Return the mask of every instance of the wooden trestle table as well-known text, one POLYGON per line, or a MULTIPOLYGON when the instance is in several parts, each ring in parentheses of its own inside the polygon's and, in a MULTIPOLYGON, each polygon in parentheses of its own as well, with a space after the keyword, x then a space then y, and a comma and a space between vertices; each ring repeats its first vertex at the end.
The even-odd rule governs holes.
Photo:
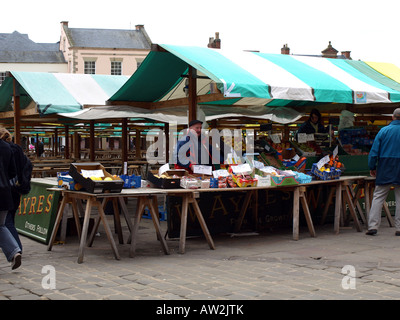
MULTIPOLYGON (((336 198, 334 204, 335 208, 334 223, 334 232, 338 235, 340 228, 340 221, 343 210, 347 204, 357 232, 363 231, 357 215, 356 209, 359 193, 354 194, 352 187, 352 182, 363 183, 365 176, 344 176, 339 179, 323 181, 321 180, 299 185, 280 186, 216 189, 212 188, 204 189, 164 189, 148 188, 124 189, 119 193, 104 193, 98 194, 76 191, 61 190, 63 197, 57 215, 54 227, 47 250, 51 250, 62 218, 64 209, 67 203, 71 203, 76 224, 78 230, 81 230, 78 214, 77 200, 87 200, 82 230, 79 234, 80 240, 78 259, 78 263, 83 263, 84 249, 86 242, 91 246, 100 221, 102 222, 116 259, 120 259, 119 254, 103 210, 105 201, 112 200, 115 208, 119 203, 131 234, 130 243, 130 257, 134 257, 135 251, 137 234, 141 217, 144 210, 148 206, 155 227, 158 239, 165 254, 169 254, 167 243, 161 234, 158 214, 157 195, 172 195, 182 197, 181 227, 180 232, 179 253, 185 253, 187 220, 189 205, 192 205, 210 249, 216 249, 199 206, 196 200, 202 192, 246 192, 243 206, 235 225, 235 232, 239 232, 243 220, 252 197, 256 197, 257 190, 264 189, 273 189, 289 191, 293 192, 293 240, 299 240, 299 214, 301 205, 305 216, 310 236, 315 237, 316 235, 306 196, 307 188, 316 185, 325 185, 331 187, 330 195, 326 202, 325 212, 332 201, 334 192, 336 198), (138 198, 136 213, 133 224, 129 218, 124 198, 134 197, 138 198), (87 236, 90 216, 93 207, 97 208, 99 214, 96 218, 94 227, 88 241, 87 236)), ((123 243, 118 227, 120 243, 123 243)), ((118 210, 113 211, 118 213, 116 217, 118 222, 119 216, 118 210)), ((360 216, 364 220, 363 213, 359 212, 360 216)))

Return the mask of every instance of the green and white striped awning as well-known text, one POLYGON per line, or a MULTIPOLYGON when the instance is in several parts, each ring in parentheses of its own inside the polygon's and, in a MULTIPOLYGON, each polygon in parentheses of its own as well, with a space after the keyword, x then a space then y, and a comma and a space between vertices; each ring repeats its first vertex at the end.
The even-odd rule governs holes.
POLYGON ((170 100, 185 97, 185 89, 189 65, 197 69, 197 74, 202 76, 197 79, 197 94, 202 95, 210 92, 210 84, 214 83, 227 99, 202 103, 213 105, 247 106, 252 105, 276 107, 334 103, 355 104, 388 103, 400 102, 400 84, 377 71, 362 61, 323 58, 317 57, 274 54, 269 54, 257 52, 235 51, 186 46, 160 45, 164 50, 151 51, 139 68, 123 86, 111 97, 109 101, 129 101, 154 102, 170 100))
POLYGON ((126 76, 96 75, 82 74, 47 73, 42 72, 21 72, 11 71, 12 77, 7 77, 0 87, 0 112, 7 111, 12 111, 13 81, 14 77, 19 84, 18 88, 20 99, 21 109, 25 109, 33 103, 37 109, 38 113, 42 115, 63 112, 74 112, 82 109, 84 105, 105 105, 107 100, 130 78, 126 76))

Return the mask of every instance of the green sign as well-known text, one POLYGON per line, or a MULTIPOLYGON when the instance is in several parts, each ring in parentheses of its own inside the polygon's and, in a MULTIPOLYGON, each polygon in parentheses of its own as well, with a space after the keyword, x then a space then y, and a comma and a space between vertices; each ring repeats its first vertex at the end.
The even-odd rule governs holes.
POLYGON ((58 209, 60 192, 56 191, 49 191, 46 189, 55 186, 53 185, 31 181, 31 189, 30 193, 21 197, 21 201, 15 217, 15 225, 18 232, 26 236, 47 244, 50 239, 58 209))

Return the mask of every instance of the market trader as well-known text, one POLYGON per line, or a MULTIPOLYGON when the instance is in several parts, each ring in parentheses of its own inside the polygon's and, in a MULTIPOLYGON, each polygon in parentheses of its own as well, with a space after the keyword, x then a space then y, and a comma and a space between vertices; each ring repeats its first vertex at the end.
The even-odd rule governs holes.
POLYGON ((370 169, 370 175, 376 177, 375 186, 371 208, 368 219, 368 228, 367 235, 375 235, 380 225, 383 202, 384 202, 392 186, 394 187, 396 203, 395 220, 396 236, 400 236, 400 150, 399 146, 400 136, 400 107, 394 110, 392 117, 393 121, 387 126, 381 129, 376 136, 368 157, 368 165, 370 169))
POLYGON ((320 112, 316 109, 313 109, 310 114, 309 119, 304 122, 299 128, 297 133, 304 133, 308 134, 317 133, 328 133, 328 129, 324 127, 321 121, 321 116, 320 112))
POLYGON ((214 163, 212 159, 212 149, 207 137, 204 135, 202 135, 202 126, 203 122, 199 120, 193 120, 189 122, 189 126, 187 134, 180 139, 179 139, 174 153, 175 167, 177 169, 186 169, 189 173, 193 173, 193 165, 211 165, 214 163))

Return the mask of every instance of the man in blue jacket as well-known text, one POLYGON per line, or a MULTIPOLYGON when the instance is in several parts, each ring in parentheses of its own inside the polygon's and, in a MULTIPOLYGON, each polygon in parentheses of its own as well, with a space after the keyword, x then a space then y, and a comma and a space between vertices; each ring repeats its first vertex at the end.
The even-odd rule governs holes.
POLYGON ((212 157, 212 148, 208 141, 208 137, 202 134, 202 121, 198 120, 192 120, 189 124, 188 133, 179 139, 174 153, 175 167, 177 169, 186 169, 189 173, 193 173, 193 165, 211 165, 215 163, 212 157))
POLYGON ((400 236, 400 146, 400 107, 394 110, 392 117, 393 121, 387 126, 381 129, 376 136, 369 155, 368 161, 368 165, 370 169, 370 175, 376 177, 374 194, 371 208, 368 219, 368 228, 367 235, 375 235, 380 224, 383 204, 392 186, 394 187, 396 203, 395 220, 396 236, 400 236))

